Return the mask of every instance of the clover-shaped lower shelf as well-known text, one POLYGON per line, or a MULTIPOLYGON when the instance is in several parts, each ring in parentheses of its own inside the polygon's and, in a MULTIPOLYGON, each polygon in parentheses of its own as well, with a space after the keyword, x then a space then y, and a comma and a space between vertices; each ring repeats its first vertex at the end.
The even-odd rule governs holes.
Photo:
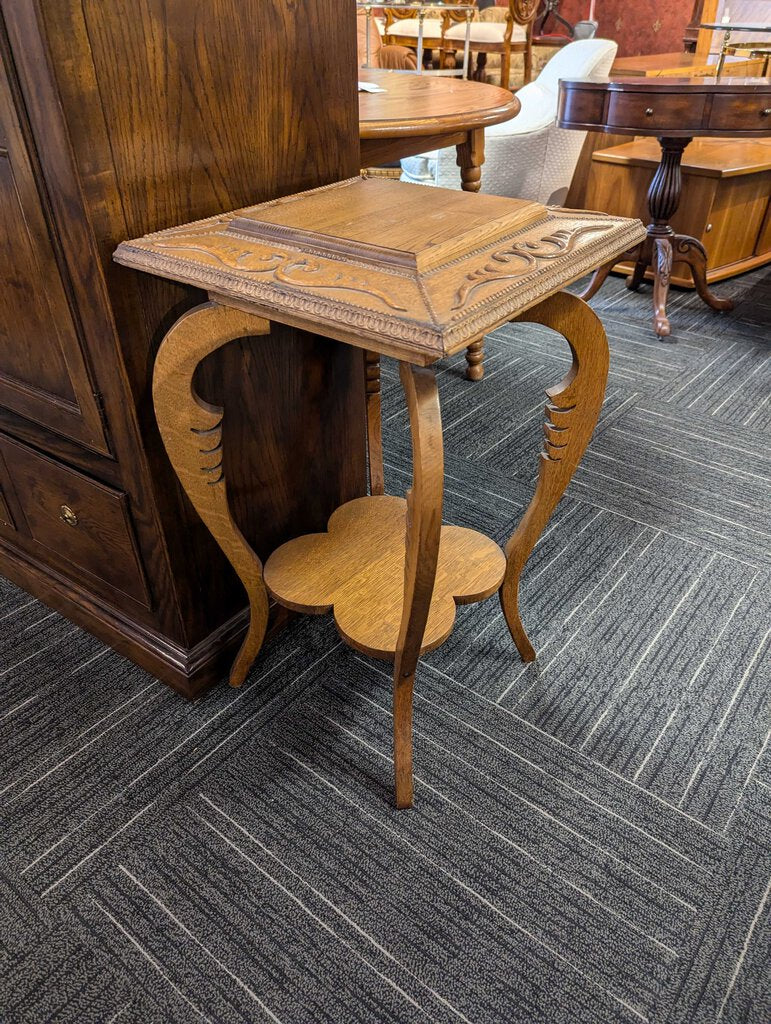
MULTIPOLYGON (((407 502, 404 498, 383 495, 358 498, 341 506, 331 515, 327 532, 302 536, 279 547, 265 563, 264 580, 269 593, 281 604, 296 611, 318 614, 333 610, 339 632, 353 648, 375 657, 393 661, 399 636, 404 598, 407 502)), ((495 542, 474 530, 455 526, 443 526, 434 588, 421 653, 436 649, 450 634, 454 621, 456 604, 468 604, 483 600, 498 591, 506 569, 505 554, 495 542)))

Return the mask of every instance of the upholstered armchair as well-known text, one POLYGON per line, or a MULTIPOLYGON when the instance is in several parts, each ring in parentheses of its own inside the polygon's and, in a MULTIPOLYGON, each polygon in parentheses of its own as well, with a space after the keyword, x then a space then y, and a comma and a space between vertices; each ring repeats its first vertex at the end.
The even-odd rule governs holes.
MULTIPOLYGON (((522 107, 516 118, 485 129, 485 161, 482 169, 481 192, 533 200, 549 205, 558 205, 564 202, 586 133, 559 129, 556 122, 559 79, 608 75, 616 54, 617 44, 610 40, 592 39, 573 42, 556 52, 533 83, 523 86, 516 94, 522 107)), ((456 189, 461 187, 455 148, 449 148, 403 159, 401 180, 456 189)), ((467 372, 471 379, 481 379, 483 366, 477 349, 467 372)))

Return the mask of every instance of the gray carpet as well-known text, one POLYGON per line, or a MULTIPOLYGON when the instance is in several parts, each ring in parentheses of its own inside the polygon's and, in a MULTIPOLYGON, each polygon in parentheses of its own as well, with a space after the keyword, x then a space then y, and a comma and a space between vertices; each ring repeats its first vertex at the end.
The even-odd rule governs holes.
MULTIPOLYGON (((771 754, 769 746, 769 537, 771 273, 766 270, 716 287, 739 300, 735 314, 714 315, 691 294, 677 292, 670 303, 677 343, 656 342, 649 328, 649 291, 636 297, 611 280, 595 302, 612 340, 608 401, 594 441, 527 570, 521 606, 540 658, 527 668, 515 656, 496 601, 460 609, 453 637, 419 671, 415 715, 416 807, 406 814, 391 809, 389 678, 384 666, 346 649, 327 618, 300 618, 264 651, 242 691, 219 686, 194 707, 20 591, 0 580, 0 733, 3 872, 0 881, 0 1019, 5 1023, 372 1022, 627 1022, 765 1024, 771 1019, 771 754)), ((443 365, 440 376, 447 449, 446 518, 506 538, 530 497, 540 439, 544 387, 556 382, 569 361, 566 346, 545 329, 508 326, 489 338, 486 379, 476 386, 462 379, 462 358, 443 365)), ((408 440, 394 367, 385 366, 387 467, 391 488, 407 484, 408 440)))

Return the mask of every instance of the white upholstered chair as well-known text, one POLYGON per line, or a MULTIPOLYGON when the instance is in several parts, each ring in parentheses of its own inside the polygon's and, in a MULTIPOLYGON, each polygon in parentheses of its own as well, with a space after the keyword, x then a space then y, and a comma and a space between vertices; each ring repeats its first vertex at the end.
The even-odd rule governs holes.
MULTIPOLYGON (((592 39, 572 42, 555 53, 534 82, 524 86, 516 94, 522 107, 516 118, 485 129, 485 161, 482 172, 481 192, 529 199, 553 205, 564 202, 586 133, 556 128, 559 79, 607 75, 615 58, 617 43, 608 40, 592 39)), ((450 188, 460 188, 460 179, 454 147, 402 159, 402 180, 450 188)))
MULTIPOLYGON (((586 133, 558 128, 556 122, 559 79, 607 75, 615 58, 617 43, 608 40, 590 39, 570 43, 556 53, 546 65, 535 81, 521 88, 516 94, 521 104, 520 112, 514 119, 485 129, 485 161, 482 169, 481 192, 533 200, 549 205, 559 205, 565 200, 586 133)), ((402 181, 457 189, 461 186, 455 148, 448 148, 401 160, 402 181)), ((469 379, 479 380, 483 376, 482 343, 478 342, 467 351, 469 379)))

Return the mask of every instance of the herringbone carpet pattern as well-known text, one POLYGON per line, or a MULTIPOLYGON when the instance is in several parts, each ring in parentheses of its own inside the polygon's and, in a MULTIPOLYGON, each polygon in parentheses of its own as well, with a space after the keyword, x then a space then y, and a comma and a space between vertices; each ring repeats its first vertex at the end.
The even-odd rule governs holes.
MULTIPOLYGON (((672 296, 676 344, 657 342, 649 330, 649 299, 610 281, 595 303, 611 337, 612 361, 606 408, 593 443, 527 570, 521 607, 540 658, 527 668, 517 660, 496 602, 460 609, 454 634, 419 672, 415 716, 417 806, 408 814, 391 810, 389 679, 384 667, 344 648, 327 619, 300 618, 264 652, 242 691, 221 686, 191 707, 117 654, 0 580, 0 732, 3 871, 0 881, 0 1018, 4 1023, 318 1022, 624 1022, 766 1024, 771 1018, 771 817, 769 543, 771 273, 755 272, 716 289, 739 299, 736 313, 718 317, 687 293, 672 296)), ((447 450, 446 518, 506 539, 532 493, 545 387, 556 382, 568 362, 567 347, 547 330, 509 326, 489 338, 486 380, 474 386, 462 378, 462 359, 443 366, 440 377, 447 450)), ((408 482, 408 445, 396 374, 385 367, 387 470, 392 489, 408 482)))

